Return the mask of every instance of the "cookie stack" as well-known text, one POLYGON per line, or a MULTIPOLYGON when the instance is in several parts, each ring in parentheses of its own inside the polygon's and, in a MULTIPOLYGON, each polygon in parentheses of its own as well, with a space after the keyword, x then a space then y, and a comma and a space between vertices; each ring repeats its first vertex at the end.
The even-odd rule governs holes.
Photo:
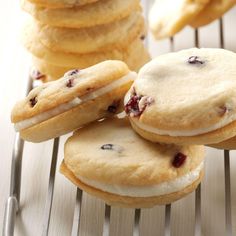
POLYGON ((115 59, 123 61, 133 70, 136 71, 150 59, 149 55, 143 44, 143 40, 145 37, 145 26, 143 17, 141 11, 140 0, 85 0, 81 1, 35 0, 22 0, 22 8, 33 16, 33 19, 28 23, 23 32, 23 42, 25 46, 33 55, 33 63, 37 70, 46 76, 46 80, 54 80, 60 78, 67 71, 76 68, 83 69, 102 61, 110 59, 115 59))
POLYGON ((156 39, 161 39, 173 36, 181 30, 186 26, 189 25, 195 28, 197 28, 208 24, 219 18, 236 4, 236 0, 200 0, 192 1, 184 0, 176 1, 174 4, 175 6, 173 7, 173 1, 169 0, 155 0, 149 15, 149 25, 151 30, 153 34, 156 39))

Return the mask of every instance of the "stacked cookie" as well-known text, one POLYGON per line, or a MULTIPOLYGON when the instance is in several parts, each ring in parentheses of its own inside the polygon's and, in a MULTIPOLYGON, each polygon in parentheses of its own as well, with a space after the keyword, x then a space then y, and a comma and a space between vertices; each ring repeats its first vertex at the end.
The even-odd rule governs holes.
POLYGON ((155 0, 149 15, 149 25, 151 30, 153 34, 156 39, 160 39, 173 36, 181 30, 186 26, 189 25, 195 28, 197 28, 208 24, 219 18, 236 4, 236 0, 198 0, 194 1, 182 0, 174 2, 170 0, 155 0))
POLYGON ((22 8, 33 16, 34 19, 28 23, 23 32, 23 42, 25 46, 33 55, 33 62, 36 68, 43 74, 47 75, 45 80, 54 80, 60 78, 67 71, 76 68, 82 69, 98 63, 105 60, 112 59, 122 60, 127 63, 132 70, 136 71, 150 59, 149 55, 143 44, 143 40, 145 37, 145 27, 139 0, 130 0, 126 1, 118 0, 94 0, 72 1, 58 1, 52 0, 48 1, 42 0, 22 0, 22 8))

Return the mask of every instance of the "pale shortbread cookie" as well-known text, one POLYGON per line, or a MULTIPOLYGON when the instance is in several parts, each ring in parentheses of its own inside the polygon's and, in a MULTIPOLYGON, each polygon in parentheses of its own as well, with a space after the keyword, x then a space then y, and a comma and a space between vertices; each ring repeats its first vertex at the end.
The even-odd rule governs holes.
POLYGON ((40 7, 36 5, 31 3, 27 0, 22 0, 22 8, 26 11, 30 13, 33 17, 39 21, 44 24, 61 27, 76 28, 90 27, 103 24, 107 24, 121 19, 131 14, 132 12, 141 10, 141 8, 139 0, 127 0, 123 1, 119 0, 100 0, 94 3, 93 3, 79 7, 68 8, 58 9, 51 9, 40 7))
POLYGON ((210 0, 210 1, 202 11, 191 21, 190 25, 195 28, 197 28, 208 24, 219 18, 226 12, 230 9, 236 4, 236 0, 210 0))
POLYGON ((206 145, 212 147, 219 149, 232 150, 236 150, 236 135, 235 137, 225 140, 219 143, 213 144, 206 145))
POLYGON ((191 20, 195 18, 200 11, 205 7, 209 0, 170 0, 155 0, 154 4, 151 9, 149 15, 149 24, 151 31, 156 39, 160 39, 173 36, 174 35, 191 22, 191 20))
POLYGON ((119 119, 115 118, 106 120, 101 122, 96 122, 86 127, 79 130, 70 138, 66 142, 64 152, 64 162, 61 166, 61 172, 79 187, 83 190, 104 200, 109 204, 127 207, 150 207, 156 204, 166 204, 175 201, 189 193, 195 189, 202 178, 203 168, 204 150, 204 146, 182 146, 154 144, 143 139, 133 131, 127 119, 119 119))
POLYGON ((145 34, 144 17, 138 12, 133 12, 130 16, 120 20, 113 23, 86 28, 77 29, 54 27, 47 25, 38 25, 34 27, 38 27, 38 32, 37 36, 43 44, 51 50, 56 51, 70 53, 79 53, 104 52, 102 51, 117 49, 122 50, 126 49, 129 44, 137 37, 145 34))
MULTIPOLYGON (((144 46, 141 40, 136 40, 136 41, 132 43, 128 51, 123 58, 123 61, 128 65, 131 70, 138 72, 141 67, 150 60, 150 56, 147 50, 144 46)), ((36 57, 33 57, 33 63, 35 67, 39 71, 43 74, 48 76, 43 77, 43 81, 50 81, 55 80, 63 76, 66 71, 78 68, 82 69, 91 66, 87 60, 88 64, 84 64, 87 62, 80 63, 75 67, 63 67, 51 64, 44 60, 40 59, 36 57)))
POLYGON ((17 131, 19 131, 22 138, 28 141, 35 142, 40 142, 48 139, 57 137, 64 134, 72 131, 92 121, 117 113, 122 108, 121 101, 136 77, 136 73, 129 70, 126 64, 120 61, 106 61, 83 70, 75 70, 67 72, 64 77, 56 81, 47 83, 37 87, 30 92, 26 98, 18 102, 14 107, 12 111, 11 119, 14 124, 17 131))
POLYGON ((207 144, 218 143, 236 135, 236 112, 234 108, 236 104, 236 54, 227 50, 219 49, 198 49, 194 48, 160 56, 144 66, 141 70, 136 81, 128 93, 125 100, 126 108, 126 112, 129 114, 132 125, 137 132, 145 138, 155 142, 190 144, 207 144))
POLYGON ((75 7, 76 7, 92 3, 97 1, 99 0, 28 0, 31 2, 40 6, 47 8, 65 8, 70 7, 68 8, 75 7))
MULTIPOLYGON (((54 52, 47 47, 42 44, 39 39, 37 35, 37 30, 31 20, 25 27, 22 33, 22 40, 25 47, 35 56, 51 64, 63 67, 68 67, 75 68, 79 67, 81 68, 85 68, 91 65, 93 65, 105 60, 112 59, 121 60, 125 61, 128 56, 133 48, 137 47, 139 48, 144 46, 140 46, 137 44, 142 44, 142 41, 139 36, 136 40, 129 45, 127 45, 127 50, 120 50, 116 49, 99 52, 88 53, 84 54, 72 53, 54 52)), ((140 54, 139 57, 141 58, 146 55, 140 54)))

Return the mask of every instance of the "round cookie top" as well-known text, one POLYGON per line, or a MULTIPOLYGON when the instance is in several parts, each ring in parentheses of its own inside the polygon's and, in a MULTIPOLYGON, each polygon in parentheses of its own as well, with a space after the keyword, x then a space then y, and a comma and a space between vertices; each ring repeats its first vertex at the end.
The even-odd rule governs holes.
POLYGON ((72 171, 75 176, 109 184, 122 185, 133 185, 142 186, 162 183, 168 181, 174 180, 178 177, 185 175, 194 170, 203 162, 204 150, 203 146, 182 146, 154 144, 143 139, 134 132, 130 126, 127 118, 121 119, 115 118, 94 123, 77 131, 73 136, 69 138, 65 145, 65 152, 64 161, 67 167, 72 171))
POLYGON ((19 121, 30 118, 40 113, 51 110, 61 104, 64 104, 71 101, 83 99, 84 96, 90 94, 95 96, 98 89, 103 88, 107 90, 106 87, 119 80, 126 77, 131 83, 136 76, 136 72, 131 72, 125 63, 121 61, 109 60, 110 61, 105 61, 85 69, 80 70, 76 69, 67 72, 61 79, 43 84, 31 90, 29 94, 22 100, 17 103, 16 104, 13 109, 11 118, 13 123, 19 122, 19 121))
POLYGON ((164 134, 168 134, 173 131, 175 136, 192 136, 191 132, 200 133, 204 133, 224 126, 236 119, 235 109, 236 101, 236 54, 227 50, 219 49, 200 49, 195 48, 167 54, 158 57, 147 64, 141 69, 135 82, 125 98, 126 112, 130 115, 132 120, 155 129, 164 134))
POLYGON ((89 27, 103 24, 107 24, 121 19, 126 17, 135 11, 140 11, 141 9, 139 0, 100 0, 96 2, 82 6, 69 8, 51 9, 41 7, 32 3, 27 0, 22 0, 21 4, 23 9, 29 13, 36 19, 42 23, 47 24, 53 26, 73 28, 78 28, 89 27))
POLYGON ((73 7, 80 6, 92 3, 97 1, 99 0, 28 0, 31 2, 40 6, 48 8, 60 8, 73 7))

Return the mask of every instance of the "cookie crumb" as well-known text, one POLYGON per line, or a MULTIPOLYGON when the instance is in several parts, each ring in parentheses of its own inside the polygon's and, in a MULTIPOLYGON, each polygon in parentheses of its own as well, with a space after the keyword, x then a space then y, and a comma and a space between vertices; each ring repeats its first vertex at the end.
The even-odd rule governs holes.
POLYGON ((204 61, 200 60, 198 56, 192 56, 188 58, 188 63, 191 64, 204 64, 204 61))
POLYGON ((178 153, 174 156, 173 162, 172 160, 172 165, 176 168, 177 168, 181 167, 184 163, 187 157, 187 156, 180 152, 178 153))

